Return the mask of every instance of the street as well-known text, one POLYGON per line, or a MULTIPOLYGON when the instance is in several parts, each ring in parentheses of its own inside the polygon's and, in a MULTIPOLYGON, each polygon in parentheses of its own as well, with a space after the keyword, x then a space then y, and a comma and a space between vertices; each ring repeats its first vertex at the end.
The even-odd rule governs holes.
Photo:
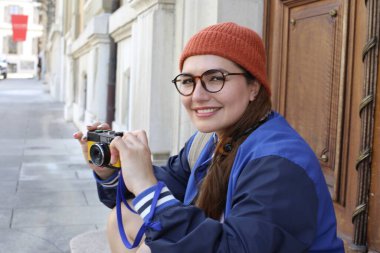
POLYGON ((0 253, 43 253, 70 252, 69 240, 81 233, 104 228, 109 210, 98 201, 96 186, 91 170, 87 167, 80 151, 80 147, 72 137, 77 128, 71 123, 66 122, 63 118, 63 103, 54 101, 49 94, 46 85, 34 79, 7 79, 0 81, 0 117, 1 121, 0 140, 0 171, 1 175, 0 186, 0 253))

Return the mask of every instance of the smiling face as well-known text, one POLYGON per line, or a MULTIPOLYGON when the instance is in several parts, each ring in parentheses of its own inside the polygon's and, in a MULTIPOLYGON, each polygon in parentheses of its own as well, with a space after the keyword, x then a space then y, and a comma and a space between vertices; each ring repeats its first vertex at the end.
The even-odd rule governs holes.
MULTIPOLYGON (((234 75, 232 76, 226 76, 226 80, 223 89, 216 93, 212 93, 208 92, 203 88, 199 79, 197 79, 195 90, 191 96, 181 96, 181 100, 189 115, 193 123, 200 132, 215 132, 219 135, 238 121, 243 114, 249 102, 254 100, 259 90, 260 86, 256 81, 249 85, 245 76, 241 75, 234 75)), ((184 63, 182 73, 190 74, 194 76, 200 76, 206 71, 212 69, 217 69, 227 73, 241 73, 242 69, 228 59, 214 55, 196 55, 186 59, 184 63)))

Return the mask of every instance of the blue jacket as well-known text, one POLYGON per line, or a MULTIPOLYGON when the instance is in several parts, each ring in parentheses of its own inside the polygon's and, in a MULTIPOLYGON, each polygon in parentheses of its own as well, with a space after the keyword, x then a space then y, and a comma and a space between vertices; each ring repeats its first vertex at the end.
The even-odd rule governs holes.
MULTIPOLYGON (((248 137, 239 148, 231 172, 229 182, 223 221, 214 220, 206 217, 200 209, 192 205, 193 200, 197 193, 198 185, 204 176, 210 163, 215 144, 213 137, 209 140, 195 164, 194 169, 190 170, 187 157, 193 138, 189 140, 177 156, 171 157, 165 167, 154 167, 156 178, 167 185, 162 191, 152 220, 159 222, 161 229, 147 229, 146 234, 146 243, 153 252, 177 253, 198 252, 207 253, 226 252, 295 253, 302 252, 339 253, 344 252, 343 244, 336 234, 336 221, 332 202, 318 160, 308 145, 282 117, 274 112, 269 119, 248 137)), ((111 183, 116 181, 116 177, 98 183, 99 195, 101 200, 110 207, 114 206, 114 189, 111 183)), ((148 198, 149 194, 155 191, 155 186, 138 195, 133 202, 137 210, 144 220, 152 200, 148 198)))

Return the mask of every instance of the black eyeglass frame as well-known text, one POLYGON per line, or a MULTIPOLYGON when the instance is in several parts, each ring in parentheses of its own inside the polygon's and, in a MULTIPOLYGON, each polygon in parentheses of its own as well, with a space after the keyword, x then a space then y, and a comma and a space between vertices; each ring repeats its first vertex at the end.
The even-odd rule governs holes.
POLYGON ((199 76, 195 76, 190 74, 183 73, 179 74, 171 81, 175 86, 178 92, 183 96, 191 96, 193 93, 197 84, 196 79, 199 79, 201 82, 201 84, 204 89, 205 90, 210 93, 216 93, 222 90, 224 86, 226 79, 227 76, 234 75, 243 75, 247 77, 249 77, 249 73, 231 73, 224 71, 216 69, 211 69, 206 71, 199 76), (216 91, 212 91, 208 90, 206 85, 202 78, 205 75, 212 73, 218 73, 222 74, 223 78, 223 82, 220 89, 216 91), (180 90, 177 85, 177 78, 181 76, 184 76, 189 77, 192 79, 194 83, 193 88, 189 94, 183 94, 180 90))

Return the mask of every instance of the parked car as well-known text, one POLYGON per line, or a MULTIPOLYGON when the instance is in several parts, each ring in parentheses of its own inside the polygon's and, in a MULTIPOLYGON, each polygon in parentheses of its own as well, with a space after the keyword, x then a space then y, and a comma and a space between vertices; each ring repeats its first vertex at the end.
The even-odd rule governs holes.
POLYGON ((0 75, 2 75, 5 80, 7 78, 8 70, 8 64, 5 58, 0 58, 0 75))

